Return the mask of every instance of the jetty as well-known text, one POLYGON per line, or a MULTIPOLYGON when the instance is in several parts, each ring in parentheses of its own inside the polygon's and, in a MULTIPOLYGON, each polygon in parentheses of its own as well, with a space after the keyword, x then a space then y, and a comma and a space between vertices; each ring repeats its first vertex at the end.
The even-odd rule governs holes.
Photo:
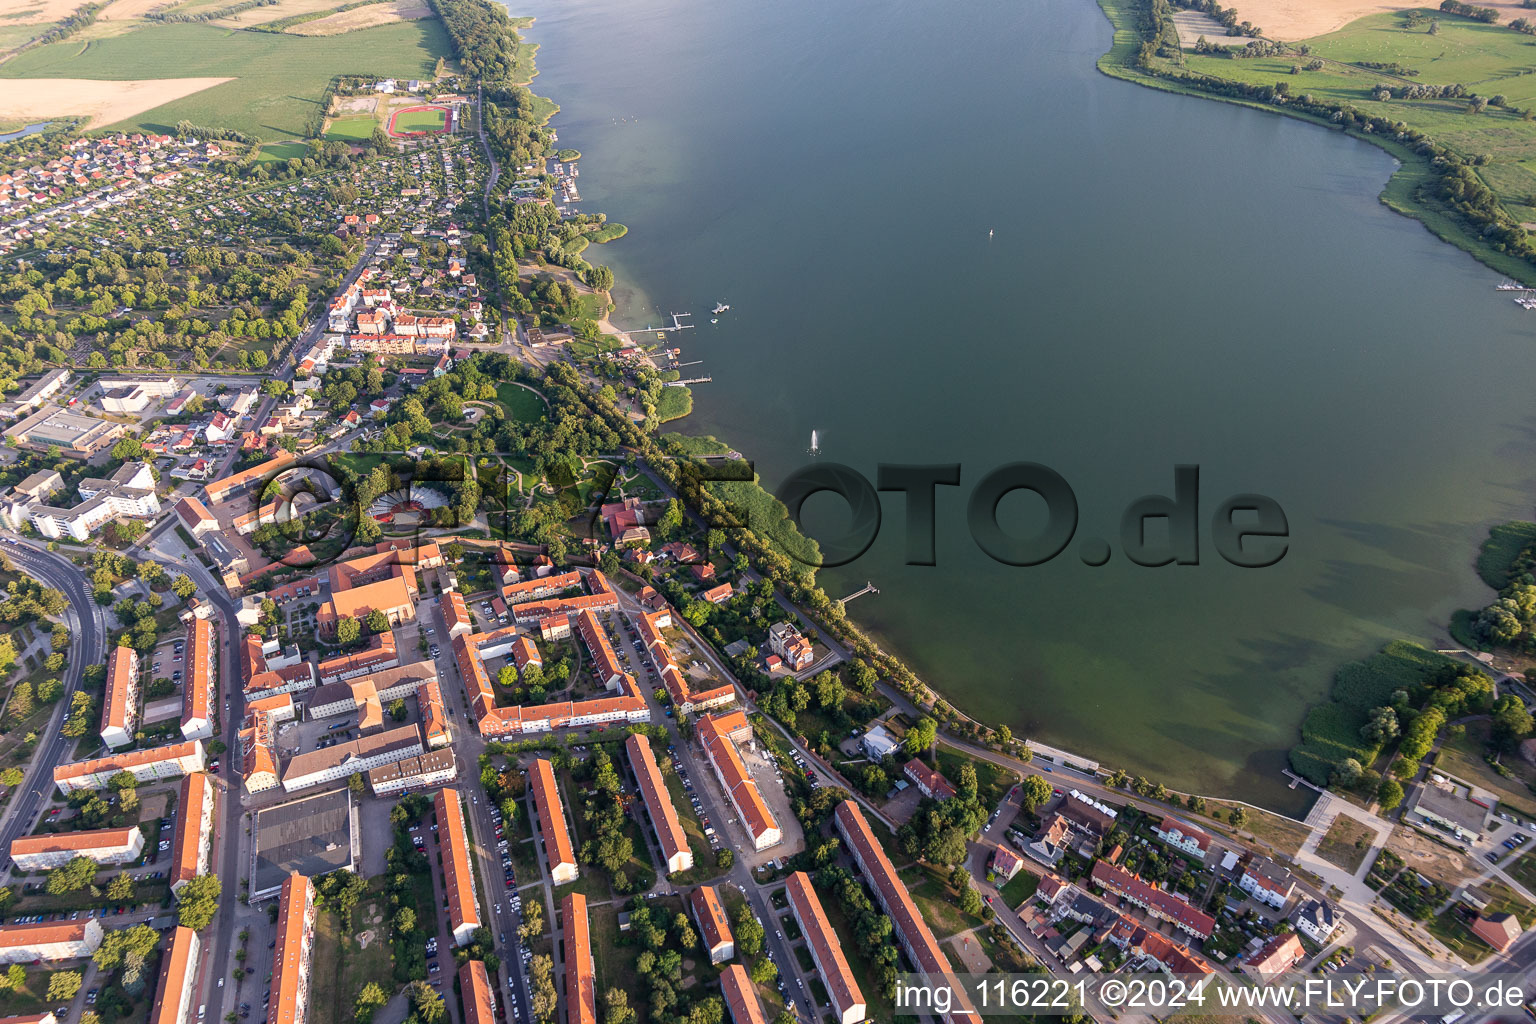
POLYGON ((686 386, 698 383, 703 383, 712 382, 712 376, 704 376, 700 377, 682 379, 675 381, 666 382, 665 386, 674 387, 686 386))
POLYGON ((867 581, 864 587, 841 599, 841 603, 845 605, 855 599, 868 594, 878 594, 879 590, 872 582, 867 581))

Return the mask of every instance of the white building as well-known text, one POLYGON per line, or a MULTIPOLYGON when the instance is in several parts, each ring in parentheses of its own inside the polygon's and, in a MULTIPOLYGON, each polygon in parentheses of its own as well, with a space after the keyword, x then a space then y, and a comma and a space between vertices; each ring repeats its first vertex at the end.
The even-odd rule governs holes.
POLYGON ((104 788, 113 775, 127 770, 139 781, 175 778, 191 772, 202 771, 207 763, 202 741, 194 740, 127 752, 107 757, 56 766, 53 770, 54 784, 65 795, 81 790, 104 788))
POLYGON ((425 753, 418 727, 411 725, 299 755, 291 759, 282 780, 283 788, 288 792, 347 778, 354 774, 365 774, 373 769, 425 753))
POLYGON ((46 962, 86 958, 100 947, 103 937, 103 931, 99 919, 87 919, 82 921, 46 922, 0 926, 0 964, 23 963, 39 960, 46 962))
POLYGON ((1299 906, 1292 918, 1293 924, 1299 932, 1320 946, 1326 946, 1343 923, 1333 905, 1323 901, 1311 900, 1299 906))
POLYGON ((147 462, 125 463, 110 479, 83 478, 77 486, 82 502, 70 509, 39 505, 31 509, 30 520, 42 536, 51 539, 69 537, 79 542, 86 542, 91 534, 108 522, 120 518, 152 518, 162 510, 154 488, 153 474, 147 462))
POLYGON ((77 857, 85 857, 99 864, 118 865, 134 862, 142 856, 145 844, 143 832, 138 827, 128 827, 19 837, 10 844, 11 859, 18 869, 30 872, 59 868, 77 857))

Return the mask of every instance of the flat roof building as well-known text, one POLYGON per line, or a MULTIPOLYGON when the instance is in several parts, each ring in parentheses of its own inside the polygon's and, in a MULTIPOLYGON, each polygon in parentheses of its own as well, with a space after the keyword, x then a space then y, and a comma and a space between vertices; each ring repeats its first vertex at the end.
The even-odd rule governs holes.
POLYGON ((277 895, 287 877, 295 872, 308 877, 316 877, 336 870, 354 868, 358 858, 358 832, 349 789, 342 787, 256 811, 254 820, 250 899, 253 904, 277 895))

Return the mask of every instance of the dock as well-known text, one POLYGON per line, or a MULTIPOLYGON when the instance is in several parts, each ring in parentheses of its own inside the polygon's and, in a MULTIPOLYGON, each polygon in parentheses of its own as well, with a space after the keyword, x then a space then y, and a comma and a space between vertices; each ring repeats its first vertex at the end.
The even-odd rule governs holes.
POLYGON ((845 605, 855 599, 868 594, 878 594, 879 590, 874 586, 872 582, 867 581, 864 587, 841 599, 841 603, 845 605))

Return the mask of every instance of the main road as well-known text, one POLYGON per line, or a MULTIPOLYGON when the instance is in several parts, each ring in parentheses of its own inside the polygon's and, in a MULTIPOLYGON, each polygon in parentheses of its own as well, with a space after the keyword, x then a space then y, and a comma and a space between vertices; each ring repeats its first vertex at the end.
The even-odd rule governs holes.
POLYGON ((2 549, 19 569, 63 594, 67 602, 66 621, 71 631, 70 654, 63 678, 64 692, 43 730, 39 749, 28 764, 19 795, 0 817, 0 846, 8 848, 13 839, 30 833, 41 808, 48 800, 53 787, 51 772, 54 766, 71 760, 69 753, 74 741, 61 734, 62 720, 68 712, 72 694, 80 687, 85 667, 104 663, 106 632, 105 611, 92 599, 83 571, 62 555, 33 547, 23 542, 13 542, 2 549))

